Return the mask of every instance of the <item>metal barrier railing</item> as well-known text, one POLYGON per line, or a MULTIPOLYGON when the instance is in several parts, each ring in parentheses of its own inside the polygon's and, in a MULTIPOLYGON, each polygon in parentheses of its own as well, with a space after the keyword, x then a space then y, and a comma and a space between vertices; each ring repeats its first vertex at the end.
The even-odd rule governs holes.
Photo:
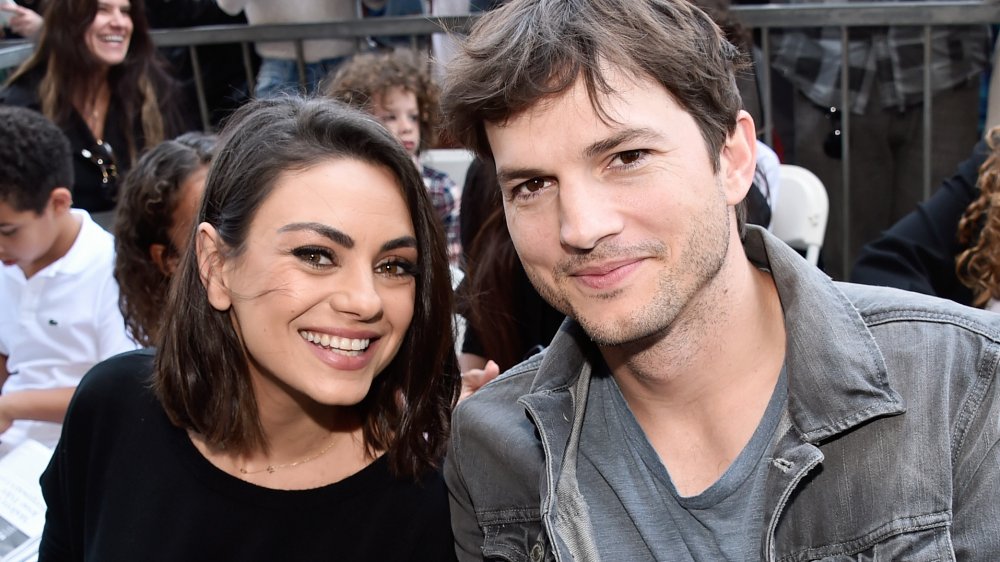
MULTIPOLYGON (((913 25, 922 27, 925 38, 924 61, 931 61, 929 36, 935 26, 1000 23, 1000 3, 972 1, 938 2, 907 1, 903 2, 871 2, 844 4, 777 4, 732 6, 731 13, 746 27, 759 30, 763 62, 771 60, 770 35, 774 29, 793 28, 840 27, 842 44, 846 45, 850 27, 913 25)), ((188 47, 193 70, 202 122, 209 129, 209 109, 206 103, 198 55, 198 46, 241 43, 247 83, 252 85, 254 81, 250 52, 251 44, 256 42, 293 41, 299 57, 300 76, 304 76, 302 41, 312 39, 347 38, 359 39, 370 36, 399 36, 424 37, 446 30, 464 32, 478 15, 440 17, 414 16, 300 24, 214 26, 153 31, 154 40, 161 47, 188 47)), ((931 188, 932 86, 930 64, 925 64, 923 109, 924 197, 929 196, 931 188)), ((765 142, 773 145, 774 113, 773 109, 771 68, 766 64, 756 70, 761 82, 761 104, 765 142)), ((842 172, 843 205, 844 221, 850 223, 850 151, 846 150, 851 136, 850 112, 841 112, 842 172)), ((0 70, 16 66, 31 55, 31 43, 9 42, 0 46, 0 70)), ((841 83, 847 83, 847 49, 843 49, 841 83)), ((849 267, 848 254, 845 250, 844 263, 828 265, 841 268, 845 275, 849 267)), ((841 107, 849 107, 847 89, 843 89, 841 107)), ((848 248, 847 228, 845 223, 843 245, 848 248)))

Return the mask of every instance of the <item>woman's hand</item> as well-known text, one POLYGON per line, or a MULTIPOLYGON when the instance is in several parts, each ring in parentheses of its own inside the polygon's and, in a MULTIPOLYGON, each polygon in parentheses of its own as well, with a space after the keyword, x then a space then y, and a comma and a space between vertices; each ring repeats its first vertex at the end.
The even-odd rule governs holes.
POLYGON ((459 398, 459 402, 469 397, 485 384, 496 378, 499 374, 499 366, 490 359, 482 369, 470 369, 462 373, 461 377, 462 381, 461 393, 459 398))
POLYGON ((41 30, 43 23, 42 17, 37 13, 30 9, 14 4, 1 4, 0 11, 11 14, 8 26, 11 30, 25 38, 35 39, 41 30))

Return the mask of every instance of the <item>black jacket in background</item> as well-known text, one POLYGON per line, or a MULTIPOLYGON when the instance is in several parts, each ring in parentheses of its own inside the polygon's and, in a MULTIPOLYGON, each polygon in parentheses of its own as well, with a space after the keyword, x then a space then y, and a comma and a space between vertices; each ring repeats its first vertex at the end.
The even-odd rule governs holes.
POLYGON ((956 173, 945 181, 931 197, 883 233, 881 237, 865 245, 850 275, 850 281, 864 284, 894 287, 949 299, 967 305, 972 303, 972 291, 958 280, 955 265, 957 256, 964 248, 958 241, 958 224, 966 209, 979 195, 977 184, 978 171, 990 152, 984 140, 980 141, 975 147, 970 158, 960 164, 956 173))

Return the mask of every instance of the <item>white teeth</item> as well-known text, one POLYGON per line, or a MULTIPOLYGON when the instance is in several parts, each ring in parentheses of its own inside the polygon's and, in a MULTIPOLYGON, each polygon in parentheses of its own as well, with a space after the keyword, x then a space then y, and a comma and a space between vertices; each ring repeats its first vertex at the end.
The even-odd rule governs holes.
POLYGON ((370 343, 370 339, 360 339, 344 338, 327 334, 320 334, 302 330, 298 332, 302 338, 312 343, 342 354, 350 356, 357 356, 367 349, 370 343))
POLYGON ((105 35, 101 36, 101 40, 108 42, 120 42, 124 41, 124 36, 120 35, 105 35))

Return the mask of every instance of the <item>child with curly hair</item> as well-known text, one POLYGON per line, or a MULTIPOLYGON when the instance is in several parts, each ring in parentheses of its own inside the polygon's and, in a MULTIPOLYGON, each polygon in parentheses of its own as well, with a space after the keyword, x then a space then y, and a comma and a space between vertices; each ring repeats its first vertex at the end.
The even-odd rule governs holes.
POLYGON ((433 143, 439 112, 438 102, 439 88, 432 79, 427 57, 405 49, 359 54, 341 66, 323 89, 326 95, 354 107, 367 111, 396 137, 410 154, 421 173, 435 209, 441 218, 447 239, 449 262, 454 266, 459 266, 462 254, 459 221, 460 193, 455 183, 447 174, 422 164, 418 156, 433 143))
POLYGON ((143 346, 154 346, 158 333, 169 281, 188 245, 217 138, 203 133, 191 132, 161 143, 144 154, 125 178, 114 230, 116 254, 114 275, 120 287, 119 306, 133 338, 143 346))

